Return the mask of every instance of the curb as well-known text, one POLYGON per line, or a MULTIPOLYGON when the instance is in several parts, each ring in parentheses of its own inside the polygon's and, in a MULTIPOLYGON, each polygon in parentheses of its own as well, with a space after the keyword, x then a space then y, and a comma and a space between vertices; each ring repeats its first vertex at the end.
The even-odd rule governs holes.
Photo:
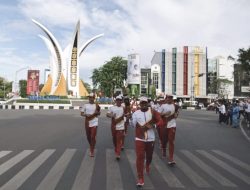
MULTIPOLYGON (((18 105, 0 105, 0 110, 80 110, 81 108, 81 106, 62 105, 56 105, 48 104, 50 105, 42 104, 37 105, 33 104, 34 105, 28 104, 20 104, 18 105)), ((113 105, 100 105, 101 109, 102 110, 106 110, 113 105)))

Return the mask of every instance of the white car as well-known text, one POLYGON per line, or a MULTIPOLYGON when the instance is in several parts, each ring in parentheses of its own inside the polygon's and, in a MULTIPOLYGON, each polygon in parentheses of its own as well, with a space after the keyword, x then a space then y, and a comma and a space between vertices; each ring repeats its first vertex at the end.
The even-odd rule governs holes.
POLYGON ((205 107, 203 103, 199 103, 198 105, 200 108, 204 108, 205 107))

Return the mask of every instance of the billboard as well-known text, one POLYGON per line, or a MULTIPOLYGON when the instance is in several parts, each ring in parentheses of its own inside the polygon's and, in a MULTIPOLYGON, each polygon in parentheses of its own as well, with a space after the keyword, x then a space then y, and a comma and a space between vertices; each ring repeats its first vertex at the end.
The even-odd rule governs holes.
POLYGON ((27 89, 26 91, 27 95, 38 95, 39 91, 39 70, 28 70, 27 81, 27 89))
POLYGON ((140 84, 141 82, 141 78, 140 63, 140 59, 138 54, 130 54, 129 56, 128 54, 128 58, 127 73, 127 84, 140 84))
POLYGON ((250 92, 250 86, 241 86, 241 92, 250 92))

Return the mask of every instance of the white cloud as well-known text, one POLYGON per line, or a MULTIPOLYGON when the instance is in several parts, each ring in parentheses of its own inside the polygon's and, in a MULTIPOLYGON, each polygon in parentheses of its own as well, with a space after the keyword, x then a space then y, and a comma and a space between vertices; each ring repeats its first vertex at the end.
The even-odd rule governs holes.
MULTIPOLYGON (((33 51, 36 56, 29 56, 19 55, 17 49, 11 53, 13 61, 7 57, 2 57, 0 60, 19 65, 31 64, 29 60, 33 58, 33 65, 42 64, 45 68, 49 59, 49 55, 42 40, 35 36, 39 33, 43 33, 29 21, 33 17, 46 26, 55 36, 64 49, 72 40, 73 34, 77 20, 80 18, 81 22, 80 44, 85 43, 89 39, 98 34, 105 33, 105 36, 97 40, 88 47, 80 59, 80 75, 85 81, 88 80, 92 70, 102 65, 112 57, 117 55, 127 57, 128 53, 135 52, 141 54, 141 63, 144 65, 149 65, 154 52, 174 47, 180 47, 185 45, 192 46, 208 46, 208 56, 213 57, 217 55, 231 56, 237 56, 239 48, 248 48, 250 39, 250 27, 248 23, 250 19, 250 2, 247 0, 211 0, 207 1, 193 0, 124 0, 87 0, 83 1, 77 0, 66 0, 62 1, 52 0, 19 0, 18 7, 12 8, 9 6, 0 5, 0 10, 16 11, 19 15, 18 18, 12 17, 7 21, 0 19, 0 23, 7 24, 4 30, 0 30, 0 41, 10 41, 15 38, 7 34, 16 32, 19 37, 23 35, 26 40, 21 42, 30 48, 27 52, 33 51)), ((25 51, 25 46, 20 47, 12 45, 15 48, 23 48, 18 51, 25 51)), ((7 48, 12 48, 7 44, 7 48)))
POLYGON ((75 20, 81 19, 81 21, 82 25, 86 25, 90 22, 86 13, 87 13, 85 5, 82 1, 76 0, 67 0, 63 1, 53 0, 21 0, 19 6, 19 7, 25 16, 29 18, 34 18, 42 21, 46 21, 47 24, 54 26, 59 26, 68 28, 67 27, 67 25, 70 25, 75 24, 75 20))

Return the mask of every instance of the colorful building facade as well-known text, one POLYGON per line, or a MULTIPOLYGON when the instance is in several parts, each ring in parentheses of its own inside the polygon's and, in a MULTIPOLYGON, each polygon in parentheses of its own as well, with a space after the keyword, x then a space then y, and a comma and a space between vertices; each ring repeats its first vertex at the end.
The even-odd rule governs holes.
POLYGON ((162 93, 174 95, 178 97, 185 98, 206 98, 207 92, 207 66, 208 68, 207 59, 207 48, 197 46, 193 47, 189 46, 184 46, 184 47, 168 49, 169 50, 162 50, 162 52, 155 52, 151 62, 152 80, 158 81, 158 84, 154 84, 156 87, 158 93, 162 93), (159 69, 153 69, 158 65, 159 69))

